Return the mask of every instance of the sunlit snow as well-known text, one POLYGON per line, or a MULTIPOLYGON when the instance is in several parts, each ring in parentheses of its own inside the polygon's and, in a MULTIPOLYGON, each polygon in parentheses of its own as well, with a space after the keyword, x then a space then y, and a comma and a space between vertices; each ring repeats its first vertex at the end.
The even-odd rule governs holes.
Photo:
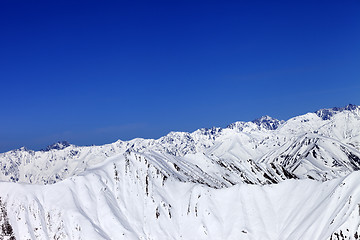
POLYGON ((109 239, 358 239, 360 220, 360 187, 358 183, 360 164, 360 108, 352 104, 344 108, 321 110, 284 121, 279 121, 267 116, 251 122, 236 122, 225 128, 200 129, 192 133, 172 132, 159 139, 136 139, 129 141, 121 141, 101 146, 79 147, 64 142, 49 147, 42 151, 34 151, 23 148, 0 154, 0 226, 0 239, 109 239))

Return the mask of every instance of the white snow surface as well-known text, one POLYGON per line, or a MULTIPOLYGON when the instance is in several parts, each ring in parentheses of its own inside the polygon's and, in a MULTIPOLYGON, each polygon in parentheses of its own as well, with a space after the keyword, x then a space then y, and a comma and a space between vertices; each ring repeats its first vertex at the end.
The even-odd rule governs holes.
POLYGON ((358 239, 360 222, 360 187, 358 183, 360 164, 360 110, 358 106, 350 105, 344 108, 324 109, 283 121, 266 116, 252 122, 236 122, 225 128, 200 129, 192 133, 172 132, 159 139, 136 139, 129 141, 121 141, 101 146, 80 147, 65 143, 55 144, 42 151, 34 151, 23 148, 0 154, 0 239, 301 239, 358 239))

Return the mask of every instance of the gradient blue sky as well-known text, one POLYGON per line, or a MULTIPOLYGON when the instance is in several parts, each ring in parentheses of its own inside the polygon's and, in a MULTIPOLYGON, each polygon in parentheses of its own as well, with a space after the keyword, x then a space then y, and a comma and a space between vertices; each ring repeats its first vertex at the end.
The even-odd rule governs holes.
POLYGON ((102 144, 139 137, 157 138, 171 131, 192 131, 201 127, 224 126, 238 120, 249 121, 264 115, 285 119, 321 108, 360 103, 360 1, 130 1, 27 1, 5 0, 0 2, 0 77, 1 83, 0 152, 24 146, 33 149, 41 149, 56 141, 65 140, 78 145, 102 144))

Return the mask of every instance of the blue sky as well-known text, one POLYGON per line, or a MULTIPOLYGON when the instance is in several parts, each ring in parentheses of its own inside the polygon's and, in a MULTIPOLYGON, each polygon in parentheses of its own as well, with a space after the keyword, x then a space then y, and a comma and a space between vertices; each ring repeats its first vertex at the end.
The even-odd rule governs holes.
POLYGON ((180 1, 26 1, 6 0, 0 2, 0 77, 1 81, 0 152, 25 146, 31 149, 41 149, 56 141, 65 140, 78 145, 103 144, 113 142, 118 139, 127 140, 137 137, 158 138, 172 131, 193 131, 201 127, 224 126, 238 120, 249 121, 264 115, 285 119, 321 108, 360 103, 360 68, 360 1, 352 1, 180 1))

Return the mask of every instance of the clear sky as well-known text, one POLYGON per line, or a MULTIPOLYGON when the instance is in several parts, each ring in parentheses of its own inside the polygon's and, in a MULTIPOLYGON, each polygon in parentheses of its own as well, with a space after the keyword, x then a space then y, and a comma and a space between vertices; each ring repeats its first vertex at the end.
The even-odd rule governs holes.
POLYGON ((1 84, 0 105, 0 152, 25 146, 31 149, 41 149, 56 141, 65 140, 77 145, 103 144, 113 142, 118 139, 127 140, 137 137, 158 138, 172 131, 193 131, 199 128, 216 126, 223 127, 237 120, 249 121, 266 114, 279 119, 286 119, 322 108, 360 103, 360 1, 159 1, 32 1, 2 0, 0 4, 0 80, 1 84))

